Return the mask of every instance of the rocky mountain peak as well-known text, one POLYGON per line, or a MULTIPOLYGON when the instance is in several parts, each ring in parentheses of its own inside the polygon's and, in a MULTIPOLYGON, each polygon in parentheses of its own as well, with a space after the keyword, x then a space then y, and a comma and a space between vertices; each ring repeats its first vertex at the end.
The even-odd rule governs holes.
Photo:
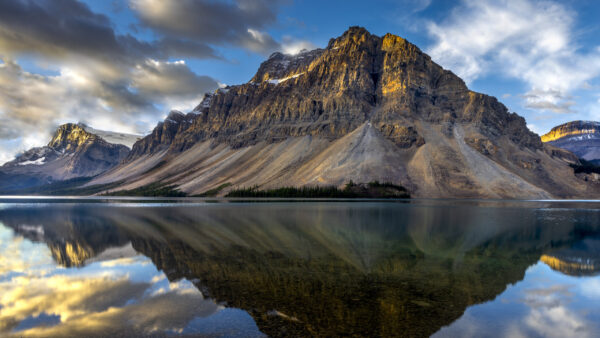
POLYGON ((165 121, 178 123, 182 121, 185 117, 185 114, 180 111, 176 110, 171 110, 167 117, 165 121))
POLYGON ((200 114, 206 112, 207 112, 210 107, 211 102, 214 95, 213 93, 205 93, 203 98, 199 104, 192 110, 193 113, 200 114))
POLYGON ((359 44, 364 43, 377 36, 371 34, 370 32, 363 27, 357 26, 352 26, 340 36, 337 38, 331 39, 328 45, 328 49, 333 49, 337 47, 341 47, 341 45, 349 43, 359 44))
MULTIPOLYGON (((303 52, 293 55, 274 53, 262 63, 250 82, 221 89, 207 95, 194 110, 194 116, 184 119, 190 127, 164 127, 162 122, 154 133, 133 152, 132 156, 170 147, 174 151, 186 150, 199 141, 211 138, 238 148, 262 141, 273 141, 295 136, 316 135, 330 139, 336 139, 370 121, 375 128, 402 148, 424 144, 424 139, 417 130, 416 121, 442 123, 449 134, 456 123, 476 123, 483 134, 492 137, 507 133, 511 134, 511 139, 526 147, 539 150, 542 145, 538 136, 528 131, 524 120, 515 114, 509 114, 507 109, 494 98, 470 91, 459 77, 436 64, 416 46, 401 37, 389 33, 382 37, 371 34, 363 27, 351 27, 339 37, 331 40, 326 48, 303 52)), ((177 113, 166 120, 180 121, 184 115, 177 113)))
MULTIPOLYGON (((56 181, 80 177, 88 177, 95 176, 119 164, 129 154, 129 148, 122 144, 109 143, 101 137, 88 131, 93 129, 84 124, 67 123, 59 126, 47 146, 32 148, 19 155, 12 161, 5 163, 0 169, 0 191, 7 193, 15 192, 21 189, 29 189, 56 181)), ((117 139, 124 137, 133 136, 114 133, 105 132, 117 139)))
POLYGON ((287 79, 299 73, 300 69, 307 67, 312 61, 323 53, 324 49, 316 49, 311 51, 304 50, 296 54, 285 54, 278 52, 273 53, 266 61, 261 64, 255 76, 251 79, 250 83, 257 84, 270 81, 274 84, 276 84, 283 79, 287 79))
POLYGON ((94 182, 99 184, 129 179, 133 187, 140 182, 163 182, 180 186, 183 192, 197 193, 228 183, 240 186, 262 186, 328 184, 339 185, 350 180, 361 182, 380 180, 401 184, 419 196, 550 196, 549 192, 566 197, 576 189, 585 189, 566 162, 578 161, 558 149, 544 146, 539 136, 528 130, 524 119, 509 110, 494 97, 469 90, 464 81, 450 71, 442 68, 416 46, 403 38, 392 34, 377 37, 361 27, 350 27, 346 32, 330 41, 326 48, 292 54, 274 53, 261 64, 251 82, 225 87, 205 96, 191 114, 168 115, 180 123, 160 122, 152 133, 135 144, 129 157, 121 167, 94 182), (148 171, 162 161, 168 163, 154 171, 148 171), (140 172, 130 172, 135 164, 140 172))
POLYGON ((51 140, 47 146, 61 153, 75 151, 80 146, 87 142, 91 138, 95 138, 96 136, 86 131, 82 125, 72 123, 68 123, 59 126, 51 140))
POLYGON ((543 142, 547 142, 556 141, 563 138, 570 137, 576 137, 580 136, 583 138, 600 138, 600 123, 593 121, 580 121, 572 121, 552 128, 550 132, 541 136, 543 142))
POLYGON ((590 121, 572 121, 553 128, 546 134, 541 137, 542 141, 547 144, 570 151, 580 158, 600 164, 600 122, 590 121))

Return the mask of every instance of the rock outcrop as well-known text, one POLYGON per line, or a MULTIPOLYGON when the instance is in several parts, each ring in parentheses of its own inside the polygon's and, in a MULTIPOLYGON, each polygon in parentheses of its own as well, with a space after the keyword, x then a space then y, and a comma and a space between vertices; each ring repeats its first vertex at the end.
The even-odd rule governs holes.
POLYGON ((33 148, 16 157, 13 161, 5 163, 0 169, 0 192, 5 193, 41 186, 45 184, 80 177, 89 177, 98 175, 120 163, 129 154, 129 148, 123 145, 109 143, 99 136, 86 131, 83 125, 69 123, 60 126, 47 146, 33 148))
POLYGON ((173 185, 190 194, 200 193, 228 182, 231 188, 257 185, 264 188, 286 185, 342 184, 349 182, 387 181, 407 187, 413 196, 430 197, 480 197, 497 198, 566 197, 598 194, 597 189, 576 178, 566 160, 569 156, 543 144, 538 135, 528 130, 522 117, 510 112, 496 98, 471 91, 460 78, 436 64, 416 46, 395 35, 376 36, 359 27, 352 27, 341 36, 331 40, 326 48, 289 55, 275 53, 260 66, 255 76, 247 83, 220 89, 209 95, 190 113, 173 115, 156 127, 152 134, 135 144, 127 161, 89 184, 100 184, 125 181, 124 190, 158 182, 173 185))
POLYGON ((600 123, 592 121, 573 121, 555 127, 549 132, 541 137, 542 141, 553 146, 570 151, 579 157, 589 161, 600 163, 600 123))

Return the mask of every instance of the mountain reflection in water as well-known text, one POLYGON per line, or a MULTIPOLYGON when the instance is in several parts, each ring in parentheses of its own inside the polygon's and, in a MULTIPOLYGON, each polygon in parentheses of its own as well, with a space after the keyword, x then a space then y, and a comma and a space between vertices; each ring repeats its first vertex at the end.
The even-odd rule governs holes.
POLYGON ((573 334, 593 336, 599 321, 600 280, 597 275, 600 252, 600 214, 592 203, 415 201, 410 203, 381 202, 279 203, 118 204, 106 203, 2 204, 0 214, 0 335, 32 336, 149 335, 275 336, 348 335, 375 336, 485 336, 573 334), (562 325, 562 331, 543 331, 558 319, 571 318, 570 325, 562 325))

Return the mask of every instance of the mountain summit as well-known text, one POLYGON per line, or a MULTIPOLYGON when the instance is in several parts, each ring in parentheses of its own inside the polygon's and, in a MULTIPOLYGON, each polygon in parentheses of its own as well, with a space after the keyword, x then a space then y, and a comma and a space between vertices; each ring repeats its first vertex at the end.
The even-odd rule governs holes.
POLYGON ((416 197, 547 198, 598 195, 598 188, 575 176, 569 164, 578 162, 577 157, 566 151, 543 144, 539 136, 528 130, 523 118, 507 110, 496 98, 471 91, 459 77, 438 65, 416 46, 395 35, 375 36, 362 27, 352 27, 339 37, 330 40, 326 48, 289 55, 274 53, 263 63, 250 81, 244 84, 224 87, 206 96, 191 113, 173 112, 148 135, 134 144, 126 160, 87 184, 98 187, 104 185, 112 190, 127 190, 152 186, 168 186, 192 195, 244 187, 272 188, 286 186, 343 185, 350 181, 364 183, 376 180, 404 186, 416 197))
POLYGON ((568 152, 544 145, 538 136, 527 129, 524 118, 508 111, 496 98, 470 91, 460 78, 435 63, 416 46, 402 38, 391 34, 379 37, 360 27, 352 27, 341 36, 330 40, 326 48, 289 55, 275 53, 262 63, 254 77, 245 84, 225 87, 205 96, 203 101, 190 113, 168 118, 157 126, 152 133, 135 144, 128 160, 88 184, 125 183, 118 189, 132 189, 152 184, 168 185, 190 194, 199 194, 220 186, 269 188, 285 186, 330 185, 341 186, 351 180, 355 182, 384 181, 402 185, 417 197, 474 197, 497 198, 563 197, 596 194, 596 188, 575 177, 568 163, 577 162, 577 158, 568 152))
POLYGON ((592 121, 573 121, 555 127, 549 132, 541 137, 542 141, 556 147, 565 149, 572 152, 580 158, 600 164, 600 123, 592 121))
POLYGON ((68 123, 59 126, 47 146, 33 148, 19 155, 12 161, 6 163, 0 167, 0 192, 7 193, 41 186, 50 183, 75 178, 96 176, 115 166, 128 155, 130 149, 121 144, 109 143, 101 137, 86 130, 86 125, 68 123))

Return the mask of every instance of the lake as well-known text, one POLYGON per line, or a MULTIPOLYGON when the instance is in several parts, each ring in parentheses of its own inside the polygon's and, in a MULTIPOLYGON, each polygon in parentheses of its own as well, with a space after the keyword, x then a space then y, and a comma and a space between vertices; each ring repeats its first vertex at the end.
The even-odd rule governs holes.
POLYGON ((588 201, 460 201, 438 200, 387 201, 210 201, 190 199, 19 199, 0 199, 0 336, 200 336, 223 337, 301 336, 518 337, 591 337, 600 335, 600 203, 588 201))

